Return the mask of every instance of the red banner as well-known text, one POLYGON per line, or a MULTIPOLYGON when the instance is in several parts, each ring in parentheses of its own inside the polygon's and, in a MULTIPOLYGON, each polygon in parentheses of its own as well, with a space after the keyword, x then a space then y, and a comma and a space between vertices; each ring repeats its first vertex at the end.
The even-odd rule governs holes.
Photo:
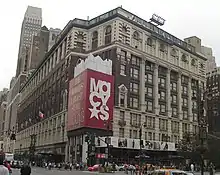
POLYGON ((91 70, 87 70, 69 82, 69 93, 68 116, 68 120, 67 129, 68 131, 77 129, 83 127, 103 129, 106 129, 108 123, 110 129, 112 128, 111 123, 113 119, 114 97, 114 76, 91 70))

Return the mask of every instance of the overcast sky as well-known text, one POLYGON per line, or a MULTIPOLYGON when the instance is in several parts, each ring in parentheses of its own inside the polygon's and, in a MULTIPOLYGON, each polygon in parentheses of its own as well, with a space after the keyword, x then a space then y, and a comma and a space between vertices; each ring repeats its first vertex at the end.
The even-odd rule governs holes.
POLYGON ((29 5, 42 8, 43 14, 43 24, 50 28, 50 27, 63 29, 69 20, 76 18, 76 17, 86 19, 88 15, 91 18, 95 17, 116 7, 120 6, 144 19, 148 20, 154 12, 167 20, 162 28, 168 32, 181 39, 191 36, 197 36, 202 39, 202 44, 213 48, 214 55, 216 56, 216 61, 219 66, 220 62, 220 49, 218 50, 220 39, 220 15, 219 8, 220 4, 219 0, 155 0, 157 1, 149 0, 91 0, 15 0, 8 0, 6 1, 2 1, 0 7, 0 18, 1 24, 0 31, 2 40, 0 43, 1 61, 0 68, 0 90, 5 87, 9 87, 10 80, 15 74, 17 61, 19 41, 22 21, 27 7, 29 5))

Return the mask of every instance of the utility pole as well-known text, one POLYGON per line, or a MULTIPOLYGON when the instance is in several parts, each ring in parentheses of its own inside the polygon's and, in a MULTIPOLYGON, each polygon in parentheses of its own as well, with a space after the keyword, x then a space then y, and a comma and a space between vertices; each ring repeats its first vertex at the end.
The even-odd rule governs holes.
POLYGON ((206 96, 206 93, 204 93, 204 95, 203 100, 201 96, 202 93, 200 88, 198 88, 198 108, 199 124, 199 142, 200 140, 199 148, 201 159, 201 175, 204 175, 204 154, 206 150, 206 145, 205 143, 207 139, 207 128, 206 119, 204 115, 204 103, 206 99, 205 100, 206 96))
POLYGON ((142 147, 144 144, 143 145, 142 134, 142 127, 147 125, 145 124, 147 123, 144 123, 140 125, 139 132, 139 139, 140 143, 139 154, 139 174, 141 175, 142 173, 142 155, 143 157, 142 152, 142 147))
POLYGON ((139 135, 140 142, 139 155, 139 174, 141 175, 141 162, 142 148, 143 143, 142 136, 142 125, 140 126, 139 135))
POLYGON ((36 147, 36 134, 32 134, 31 136, 30 134, 31 140, 31 141, 29 149, 29 160, 31 163, 34 159, 34 158, 36 147))
POLYGON ((87 158, 87 163, 90 167, 91 166, 95 164, 95 135, 90 133, 89 132, 85 138, 85 143, 86 141, 88 145, 87 158))

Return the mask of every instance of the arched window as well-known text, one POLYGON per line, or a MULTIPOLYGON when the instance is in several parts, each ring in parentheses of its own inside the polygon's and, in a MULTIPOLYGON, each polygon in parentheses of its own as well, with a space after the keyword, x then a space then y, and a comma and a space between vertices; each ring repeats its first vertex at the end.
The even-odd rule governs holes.
POLYGON ((161 43, 160 46, 160 51, 163 52, 165 51, 165 45, 161 43))
POLYGON ((98 32, 96 31, 94 31, 92 35, 92 49, 96 49, 98 46, 98 32))
POLYGON ((105 44, 107 44, 111 43, 111 37, 112 29, 110 25, 106 27, 105 32, 105 44))
POLYGON ((147 44, 148 46, 152 46, 153 42, 151 38, 148 38, 147 40, 147 44))
POLYGON ((194 59, 191 60, 191 65, 194 66, 196 66, 196 60, 194 59))
POLYGON ((181 58, 181 59, 183 62, 187 62, 187 58, 185 54, 183 54, 181 58))
POLYGON ((139 34, 136 30, 133 34, 133 38, 136 40, 139 40, 139 34))
POLYGON ((127 33, 127 28, 128 27, 124 26, 122 28, 122 33, 127 33))
POLYGON ((79 33, 75 36, 77 37, 76 46, 77 51, 82 52, 84 51, 84 47, 83 49, 84 43, 84 37, 83 33, 79 33))
POLYGON ((170 54, 172 55, 170 56, 176 57, 177 55, 177 53, 175 49, 172 49, 170 54))

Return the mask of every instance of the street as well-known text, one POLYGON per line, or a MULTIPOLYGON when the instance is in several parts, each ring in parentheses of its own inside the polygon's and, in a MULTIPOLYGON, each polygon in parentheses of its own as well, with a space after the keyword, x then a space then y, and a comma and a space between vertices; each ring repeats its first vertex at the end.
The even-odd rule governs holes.
MULTIPOLYGON (((66 170, 59 170, 55 169, 49 170, 44 168, 32 167, 32 175, 60 175, 62 172, 62 175, 79 175, 96 174, 100 174, 105 175, 110 174, 112 173, 102 173, 94 172, 78 171, 74 170, 70 171, 66 170)), ((20 175, 20 170, 18 169, 13 169, 13 171, 12 175, 20 175)), ((111 174, 120 175, 125 175, 125 173, 123 172, 116 172, 111 174)), ((205 172, 204 175, 209 175, 209 173, 207 172, 205 172)), ((200 173, 198 172, 196 173, 194 174, 196 175, 200 175, 200 173)), ((218 173, 215 173, 215 175, 220 175, 219 171, 218 173)), ((127 174, 130 175, 130 174, 131 173, 127 174)))
MULTIPOLYGON (((58 175, 62 173, 62 175, 78 175, 95 174, 101 174, 97 172, 78 171, 74 170, 71 171, 67 170, 59 170, 55 169, 49 170, 44 168, 32 167, 32 175, 58 175)), ((20 170, 18 169, 13 169, 13 171, 12 175, 20 175, 20 170)), ((125 173, 123 172, 117 172, 113 174, 117 175, 125 175, 125 173)), ((100 173, 103 175, 110 174, 108 173, 100 173)))

